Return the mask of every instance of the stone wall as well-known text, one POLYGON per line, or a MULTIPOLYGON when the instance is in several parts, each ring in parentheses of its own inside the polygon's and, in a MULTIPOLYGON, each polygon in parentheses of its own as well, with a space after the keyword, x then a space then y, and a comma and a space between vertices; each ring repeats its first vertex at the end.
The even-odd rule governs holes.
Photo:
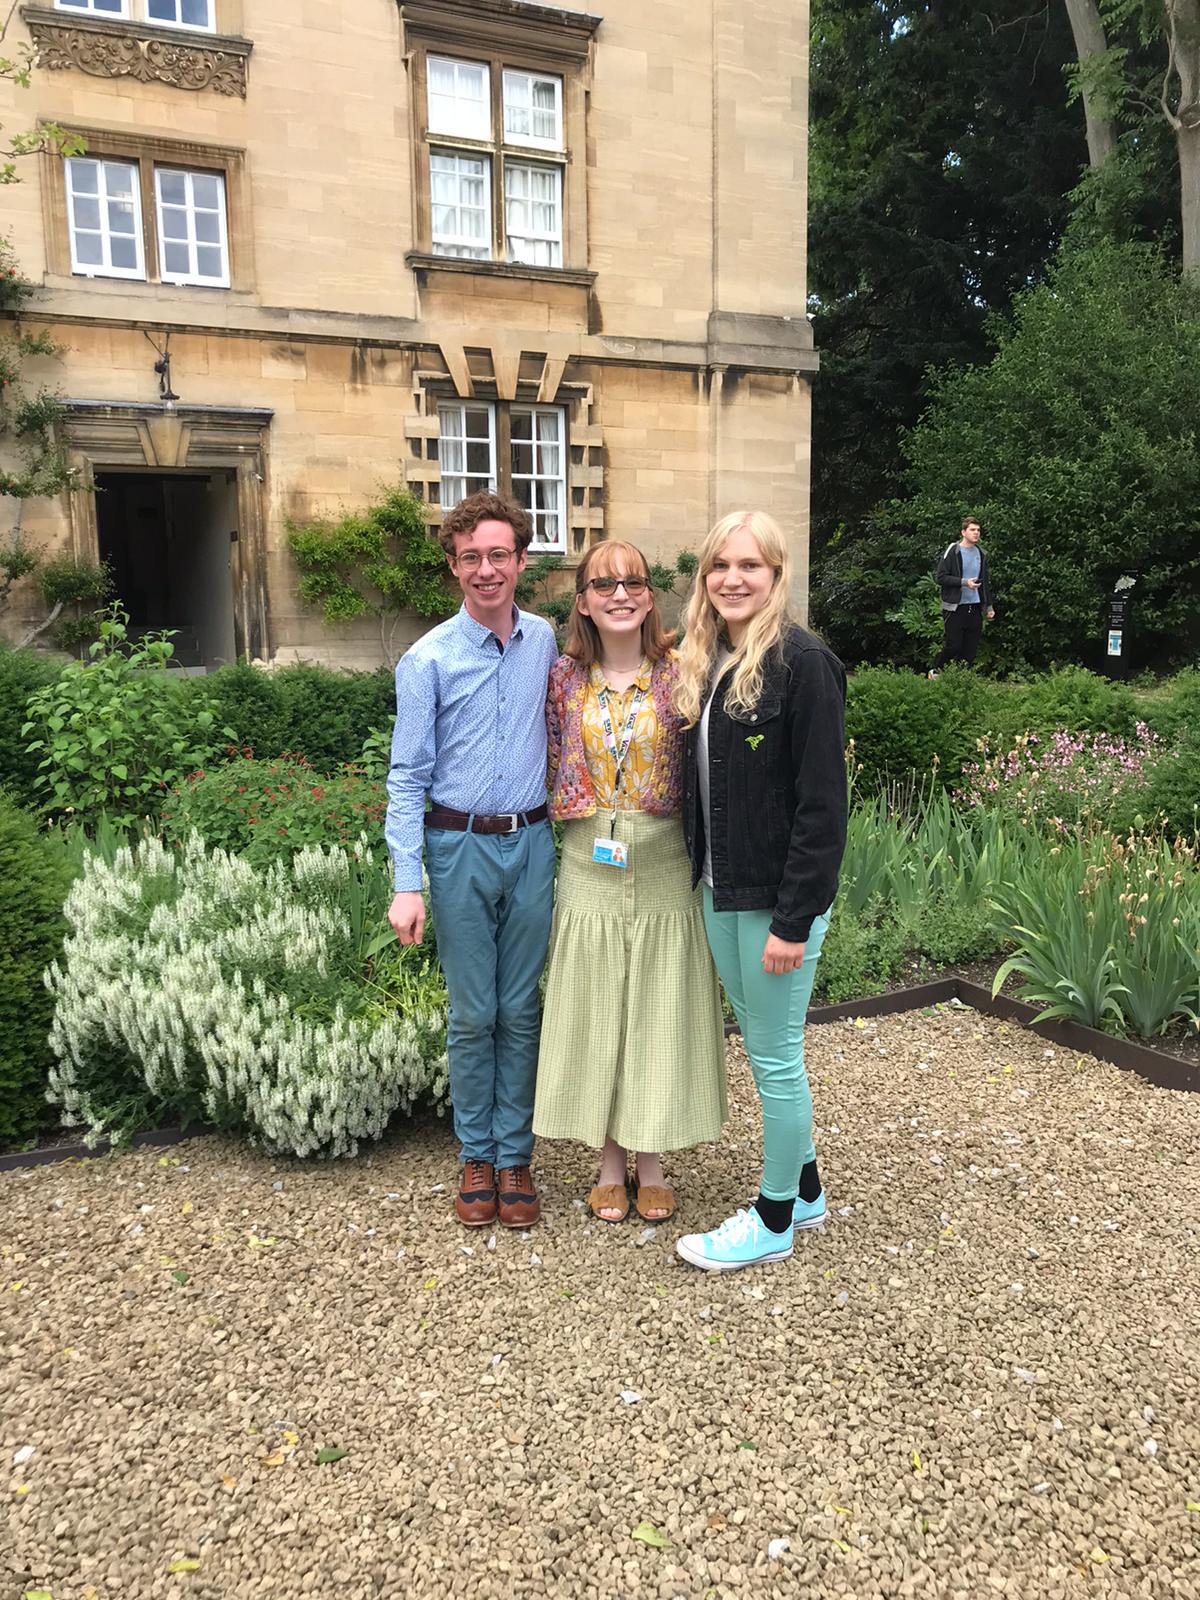
MULTIPOLYGON (((568 406, 571 451, 569 560, 596 537, 630 537, 656 558, 697 544, 716 515, 751 503, 774 512, 795 541, 801 607, 807 566, 809 379, 816 365, 805 309, 807 6, 769 0, 610 0, 568 78, 587 136, 570 148, 566 176, 573 218, 585 220, 586 257, 534 273, 511 267, 456 271, 419 258, 420 116, 409 101, 420 28, 394 0, 254 0, 217 0, 217 25, 244 84, 187 88, 155 78, 154 31, 126 24, 117 45, 143 53, 145 81, 110 75, 113 26, 90 31, 69 15, 25 5, 13 31, 35 34, 60 65, 36 72, 29 92, 0 85, 0 121, 11 129, 44 117, 84 131, 92 151, 129 149, 154 162, 185 140, 192 164, 227 162, 234 284, 220 290, 72 275, 66 249, 61 177, 50 157, 25 162, 20 185, 5 192, 8 227, 25 272, 45 287, 33 309, 67 349, 61 361, 38 364, 69 400, 127 407, 123 423, 80 413, 67 432, 85 490, 25 508, 25 529, 47 549, 94 553, 95 510, 83 506, 90 472, 132 463, 130 439, 151 437, 142 409, 159 406, 153 363, 168 334, 179 416, 160 437, 207 438, 204 458, 240 470, 243 516, 256 531, 263 620, 253 637, 267 657, 315 656, 345 664, 375 664, 379 645, 370 625, 332 634, 297 600, 285 522, 366 504, 379 485, 405 477, 437 515, 436 394, 552 401, 568 406), (259 442, 249 445, 239 410, 254 411, 259 442)), ((447 0, 446 8, 500 29, 548 8, 492 0, 447 0)), ((184 466, 189 457, 163 462, 146 446, 144 469, 184 466)), ((4 622, 10 632, 33 603, 28 594, 4 622)), ((417 618, 397 636, 401 646, 423 626, 417 618)), ((188 39, 210 56, 222 40, 188 39)))

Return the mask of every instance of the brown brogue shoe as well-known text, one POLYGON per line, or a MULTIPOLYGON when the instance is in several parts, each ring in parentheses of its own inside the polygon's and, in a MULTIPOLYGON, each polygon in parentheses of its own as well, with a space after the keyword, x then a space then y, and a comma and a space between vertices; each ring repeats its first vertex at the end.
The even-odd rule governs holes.
POLYGON ((481 1227, 489 1225, 496 1220, 498 1207, 494 1170, 491 1163, 477 1160, 468 1160, 463 1164, 460 1185, 455 1204, 456 1213, 460 1222, 469 1227, 481 1227))
POLYGON ((540 1216, 540 1204, 529 1166, 522 1165, 499 1169, 499 1222, 507 1228, 526 1228, 535 1224, 540 1216))

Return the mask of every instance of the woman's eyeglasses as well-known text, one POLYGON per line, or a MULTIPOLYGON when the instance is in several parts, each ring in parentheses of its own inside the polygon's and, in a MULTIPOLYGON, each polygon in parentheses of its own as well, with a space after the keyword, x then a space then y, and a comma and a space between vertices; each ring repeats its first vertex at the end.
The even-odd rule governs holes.
MULTIPOLYGON (((514 548, 497 548, 486 552, 487 559, 493 568, 500 569, 506 568, 516 553, 514 548)), ((477 551, 466 551, 453 557, 454 564, 462 570, 470 572, 480 568, 483 557, 477 551)))
POLYGON ((631 597, 639 596, 649 588, 649 581, 646 577, 633 575, 625 578, 609 576, 600 576, 587 581, 586 586, 601 596, 610 596, 615 593, 618 587, 624 587, 626 594, 631 597))

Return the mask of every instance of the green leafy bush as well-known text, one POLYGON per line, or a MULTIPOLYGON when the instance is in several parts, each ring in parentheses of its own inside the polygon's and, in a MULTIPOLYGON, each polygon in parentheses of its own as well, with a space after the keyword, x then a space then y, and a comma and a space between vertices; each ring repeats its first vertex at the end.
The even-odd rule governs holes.
POLYGON ((994 913, 989 906, 963 901, 950 892, 940 891, 930 897, 926 905, 924 918, 913 944, 914 951, 936 967, 953 967, 988 959, 998 954, 1005 942, 996 929, 994 913))
POLYGON ((295 753, 302 756, 321 772, 328 772, 359 758, 366 737, 374 727, 390 726, 395 714, 394 678, 389 671, 343 672, 305 663, 268 672, 244 663, 226 665, 202 681, 202 693, 211 699, 221 721, 235 729, 237 742, 264 759, 295 753))
MULTIPOLYGON (((930 380, 928 408, 905 440, 909 494, 880 511, 861 561, 868 567, 908 567, 893 589, 899 600, 925 577, 965 506, 980 516, 995 571, 998 617, 985 636, 985 651, 1004 668, 1043 667, 1058 661, 1100 661, 1105 601, 1123 574, 1137 573, 1134 653, 1145 665, 1181 660, 1200 623, 1195 507, 1200 494, 1200 442, 1193 420, 1200 410, 1200 286, 1151 244, 1106 242, 1094 248, 1062 247, 1043 280, 1017 296, 1011 320, 989 322, 995 352, 990 362, 941 371, 930 380)), ((823 614, 853 632, 870 571, 844 594, 854 613, 843 621, 826 605, 823 614)))
POLYGON ((61 908, 69 877, 61 856, 38 830, 32 818, 0 794, 0 924, 5 932, 0 944, 0 1146, 23 1141, 52 1120, 44 1091, 53 1059, 47 1040, 52 1008, 42 973, 60 951, 66 927, 61 908))
POLYGON ((1191 734, 1183 737, 1156 764, 1148 779, 1140 810, 1146 818, 1163 817, 1168 837, 1190 840, 1200 831, 1200 724, 1196 724, 1191 734))
POLYGON ((1013 731, 1049 734, 1056 730, 1131 735, 1139 718, 1133 692, 1124 684, 1101 677, 1080 667, 1072 666, 1053 671, 1027 685, 1020 694, 1019 709, 1020 726, 1013 731))
POLYGON ((360 755, 360 763, 367 775, 380 783, 385 783, 390 769, 393 728, 390 726, 371 729, 364 741, 360 755))
POLYGON ((1174 740, 1200 729, 1200 668, 1187 668, 1177 674, 1159 690, 1143 699, 1140 709, 1142 717, 1153 730, 1167 740, 1174 740))
POLYGON ((875 899, 858 915, 840 901, 835 904, 816 970, 815 989, 817 1003, 836 1003, 869 995, 886 989, 901 967, 908 944, 907 935, 891 907, 875 899))
POLYGON ((353 766, 324 777, 300 757, 264 761, 239 754, 198 771, 176 784, 162 805, 161 826, 165 839, 181 845, 196 831, 211 847, 229 850, 258 865, 289 858, 304 846, 351 845, 365 832, 371 839, 380 837, 387 799, 384 787, 353 766))
POLYGON ((118 851, 111 865, 90 854, 65 904, 71 932, 49 976, 55 1007, 50 1039, 56 1058, 49 1089, 67 1124, 86 1126, 88 1143, 116 1142, 171 1115, 237 1132, 275 1152, 328 1157, 354 1154, 361 1139, 378 1139, 392 1115, 426 1099, 442 1104, 447 1092, 445 991, 426 947, 400 948, 385 920, 392 889, 386 863, 360 851, 308 849, 263 869, 194 839, 179 853, 150 838, 118 851))
POLYGON ((420 499, 399 486, 386 489, 379 503, 335 522, 288 523, 289 546, 301 575, 299 590, 302 601, 320 609, 326 624, 332 626, 370 614, 379 619, 381 643, 386 657, 391 658, 391 637, 402 613, 414 611, 428 618, 444 617, 456 609, 456 600, 447 583, 448 572, 444 552, 430 535, 420 499))
POLYGON ((26 750, 40 759, 36 786, 44 809, 55 815, 70 815, 85 821, 105 812, 117 826, 131 826, 136 818, 155 811, 170 786, 185 773, 203 765, 233 733, 220 725, 216 712, 200 689, 181 694, 181 681, 167 671, 174 651, 168 634, 148 635, 132 646, 127 639, 127 615, 115 604, 101 621, 101 637, 90 647, 88 663, 70 662, 54 680, 31 695, 22 734, 32 735, 26 750))
POLYGON ((939 784, 952 785, 958 781, 964 763, 974 758, 978 739, 1012 716, 1012 690, 973 672, 952 666, 932 683, 917 674, 886 668, 864 668, 852 673, 847 683, 846 736, 853 740, 857 783, 862 793, 871 793, 893 779, 906 778, 914 772, 939 784))
POLYGON ((373 727, 391 724, 395 714, 395 688, 393 674, 387 670, 347 673, 305 665, 282 668, 275 675, 288 718, 288 750, 302 754, 316 767, 326 771, 357 759, 366 736, 373 727))
POLYGON ((31 807, 37 804, 38 755, 27 750, 28 736, 21 732, 27 717, 28 700, 33 693, 53 683, 61 670, 62 665, 30 649, 14 649, 0 643, 0 789, 5 789, 24 806, 31 807))
MULTIPOLYGON (((855 670, 848 679, 846 719, 847 735, 854 740, 860 792, 868 794, 913 772, 953 789, 965 766, 977 761, 979 740, 986 738, 992 751, 1010 747, 1017 736, 1030 732, 1046 737, 1058 730, 1134 737, 1139 721, 1139 703, 1130 688, 1077 667, 1063 668, 1022 684, 993 681, 979 673, 951 666, 931 684, 921 675, 891 668, 871 667, 855 670)), ((1145 717, 1155 731, 1170 736, 1184 726, 1200 726, 1200 673, 1183 673, 1156 702, 1156 714, 1145 717)))

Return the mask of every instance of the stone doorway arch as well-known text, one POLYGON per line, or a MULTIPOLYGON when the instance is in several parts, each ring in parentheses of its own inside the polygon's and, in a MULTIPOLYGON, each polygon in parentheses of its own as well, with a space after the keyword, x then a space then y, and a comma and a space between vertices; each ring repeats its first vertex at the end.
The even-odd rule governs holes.
POLYGON ((229 528, 235 648, 239 658, 270 660, 270 622, 267 598, 265 541, 269 427, 274 413, 269 409, 106 401, 66 400, 61 426, 67 463, 77 471, 78 492, 68 495, 72 550, 77 559, 98 560, 100 551, 95 485, 96 473, 139 470, 163 474, 225 470, 235 476, 237 528, 229 528))

